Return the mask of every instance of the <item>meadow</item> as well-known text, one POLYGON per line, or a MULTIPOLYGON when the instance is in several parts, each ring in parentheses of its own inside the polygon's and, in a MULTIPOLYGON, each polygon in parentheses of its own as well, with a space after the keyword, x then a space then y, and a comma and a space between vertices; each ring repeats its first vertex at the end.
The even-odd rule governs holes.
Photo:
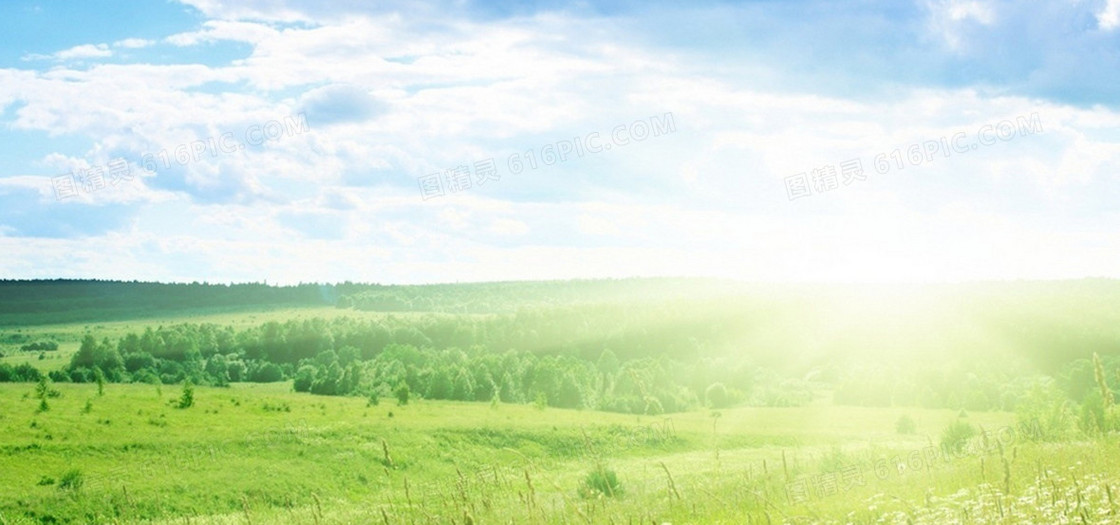
MULTIPOLYGON (((1114 523, 1120 494, 1120 459, 1111 390, 1118 378, 1112 351, 1086 364, 1073 361, 1050 375, 1039 369, 983 379, 992 356, 975 354, 974 378, 945 386, 948 395, 914 395, 943 386, 918 372, 892 387, 886 402, 853 386, 869 376, 870 359, 829 366, 811 360, 820 349, 798 347, 772 368, 750 367, 750 385, 730 376, 747 372, 713 349, 722 336, 695 319, 727 324, 726 305, 688 314, 695 332, 715 334, 689 349, 709 348, 701 366, 679 351, 655 358, 687 378, 668 386, 643 354, 646 335, 611 336, 620 363, 547 367, 553 347, 537 348, 513 381, 515 400, 504 400, 500 387, 462 401, 434 386, 448 362, 468 376, 487 371, 489 350, 476 348, 458 357, 417 361, 415 375, 384 356, 411 361, 397 335, 414 322, 432 345, 415 348, 417 355, 446 353, 429 312, 310 306, 251 306, 216 311, 196 308, 91 322, 12 322, 0 329, 4 365, 28 364, 45 372, 38 382, 0 382, 0 524, 61 523, 1007 523, 1114 523), (239 350, 226 354, 199 344, 197 368, 187 356, 181 368, 186 382, 141 381, 142 369, 122 369, 115 381, 67 381, 80 366, 83 341, 90 334, 129 357, 129 334, 206 323, 228 328, 239 350), (333 334, 335 347, 283 364, 281 381, 213 383, 211 361, 272 359, 245 334, 289 322, 324 327, 333 334), (340 367, 359 374, 351 390, 326 396, 296 389, 301 368, 318 384, 340 367), (371 353, 355 338, 368 323, 387 323, 391 339, 371 353), (582 390, 577 408, 562 408, 565 382, 540 382, 542 371, 569 375, 582 390), (58 351, 19 351, 20 343, 57 341, 58 351), (624 404, 629 381, 647 397, 645 405, 624 404), (350 341, 357 345, 350 365, 336 366, 350 341), (406 402, 387 386, 412 386, 406 402), (1034 385, 1018 388, 988 393, 1003 382, 1034 385), (707 383, 720 381, 719 398, 707 383), (986 399, 982 409, 965 406, 986 399)), ((496 341, 508 337, 497 329, 504 311, 454 313, 429 303, 426 307, 496 341)), ((1098 333, 1104 350, 1115 335, 1098 327, 1108 305, 1082 307, 1093 329, 1068 328, 1070 339, 1098 333)), ((873 333, 848 330, 852 340, 876 341, 931 320, 925 317, 873 333)), ((524 326, 571 321, 553 312, 542 321, 519 306, 508 310, 524 326)), ((800 340, 777 330, 772 319, 766 331, 751 331, 755 341, 800 340)), ((957 360, 972 347, 946 348, 941 360, 957 360)), ((586 333, 560 351, 578 357, 586 333)), ((681 311, 658 304, 658 314, 679 320, 681 311)), ((174 357, 156 352, 160 371, 174 357)), ((939 341, 964 340, 960 332, 939 341)))

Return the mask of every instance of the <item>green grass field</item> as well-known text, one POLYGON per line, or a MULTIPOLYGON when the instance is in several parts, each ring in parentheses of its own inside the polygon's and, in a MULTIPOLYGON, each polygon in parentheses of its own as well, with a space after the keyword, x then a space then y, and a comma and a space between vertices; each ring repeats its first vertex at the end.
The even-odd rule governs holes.
MULTIPOLYGON (((1073 432, 1060 439, 1040 439, 1011 411, 844 405, 835 379, 797 383, 813 389, 810 401, 796 406, 758 406, 743 402, 718 410, 698 406, 656 416, 555 408, 538 403, 473 402, 426 399, 417 392, 406 406, 383 394, 376 404, 362 395, 338 396, 294 392, 292 381, 193 387, 193 406, 178 409, 182 384, 107 383, 100 395, 97 384, 49 383, 57 395, 40 395, 36 383, 0 383, 0 525, 59 523, 306 523, 310 524, 663 523, 1115 523, 1120 486, 1120 454, 1116 432, 1073 432), (947 427, 963 420, 979 431, 950 453, 941 447, 947 427), (914 426, 901 433, 897 424, 905 415, 914 426)), ((431 314, 306 307, 214 311, 199 309, 129 320, 13 326, 0 330, 0 362, 54 372, 68 368, 85 334, 112 340, 162 326, 208 323, 245 330, 273 321, 349 318, 374 321, 431 314), (22 341, 58 341, 57 351, 20 352, 22 341)), ((1079 380, 1095 393, 1092 374, 1082 371, 1079 380)), ((797 340, 782 334, 773 344, 792 347, 797 340)), ((788 359, 810 361, 803 349, 788 359)), ((804 369, 830 372, 810 362, 804 369)), ((889 330, 874 336, 906 336, 889 330)), ((457 314, 461 320, 486 314, 457 314)))
MULTIPOLYGON (((1051 509, 1075 518, 1083 508, 1097 521, 1113 508, 1092 489, 1116 482, 1114 444, 1035 445, 997 431, 1013 422, 1009 413, 968 414, 971 423, 990 430, 992 443, 1004 442, 1010 478, 1006 497, 1003 461, 996 447, 979 448, 948 460, 921 456, 943 426, 958 416, 950 411, 813 406, 796 408, 746 408, 723 410, 717 419, 706 411, 651 417, 499 404, 417 401, 404 406, 384 401, 374 407, 359 398, 329 398, 292 393, 286 383, 195 389, 195 405, 184 410, 168 406, 180 394, 178 386, 108 385, 100 397, 94 385, 56 385, 60 393, 41 414, 31 384, 0 385, 0 448, 4 454, 0 480, 0 516, 4 523, 87 522, 154 523, 466 523, 548 522, 553 523, 712 523, 832 521, 873 522, 891 511, 916 519, 924 512, 957 512, 974 498, 1006 498, 1007 514, 1036 487, 1059 492, 1077 484, 1083 493, 1070 509, 1051 509), (600 466, 616 471, 623 493, 612 497, 582 497, 578 490, 585 476, 600 466), (893 424, 905 412, 917 421, 917 434, 898 435, 893 424), (71 471, 79 472, 80 485, 61 483, 71 471)), ((1001 522, 996 515, 969 519, 1001 522)), ((1018 517, 1031 512, 1020 502, 1018 517)))

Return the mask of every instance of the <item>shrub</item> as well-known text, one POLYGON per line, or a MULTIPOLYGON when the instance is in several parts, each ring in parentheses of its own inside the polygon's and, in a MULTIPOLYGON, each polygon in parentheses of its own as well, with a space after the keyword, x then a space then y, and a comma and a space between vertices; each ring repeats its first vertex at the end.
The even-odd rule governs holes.
POLYGON ((973 437, 976 433, 975 428, 967 422, 958 419, 945 428, 942 433, 941 442, 941 448, 947 452, 958 454, 962 452, 969 439, 973 437))
POLYGON ((842 450, 837 446, 833 446, 830 451, 821 457, 820 462, 820 470, 823 472, 838 472, 842 470, 851 463, 842 450))
POLYGON ((42 376, 41 372, 36 368, 28 363, 22 363, 13 367, 13 381, 32 382, 39 381, 42 376))
POLYGON ((104 374, 100 368, 94 368, 94 375, 97 387, 99 397, 104 395, 105 379, 104 374))
POLYGON ((721 383, 716 382, 710 385, 705 392, 705 396, 709 407, 714 409, 727 408, 729 399, 726 387, 721 383))
POLYGON ((621 496, 623 493, 623 488, 620 483, 616 473, 612 470, 600 466, 587 473, 578 491, 580 496, 586 498, 601 496, 612 497, 621 496))
POLYGON ((394 395, 395 395, 398 401, 398 405, 403 406, 408 404, 410 396, 410 391, 409 387, 407 383, 401 382, 394 391, 394 395))
POLYGON ((915 421, 908 415, 901 415, 896 422, 896 432, 899 434, 913 434, 917 431, 915 421))
POLYGON ((80 470, 76 469, 72 469, 63 474, 59 480, 58 487, 61 490, 72 490, 77 491, 84 485, 84 477, 80 470))
POLYGON ((194 401, 193 392, 193 384, 188 380, 184 382, 180 399, 175 404, 176 408, 185 409, 193 406, 194 401))
POLYGON ((277 364, 269 362, 263 364, 252 373, 250 378, 252 382, 266 383, 273 382, 278 382, 284 380, 284 374, 282 369, 277 364))
POLYGON ((293 381, 293 389, 297 392, 309 392, 316 376, 317 370, 313 365, 303 365, 298 370, 293 381))
POLYGON ((645 401, 645 405, 644 414, 649 415, 662 415, 665 411, 662 404, 658 398, 652 396, 648 396, 645 401))

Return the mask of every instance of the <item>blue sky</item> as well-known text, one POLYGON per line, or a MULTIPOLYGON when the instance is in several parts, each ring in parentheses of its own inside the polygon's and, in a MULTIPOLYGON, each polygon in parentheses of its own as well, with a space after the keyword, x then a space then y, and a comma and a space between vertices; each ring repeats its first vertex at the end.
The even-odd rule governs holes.
POLYGON ((674 275, 722 276, 753 281, 943 281, 1120 276, 1120 0, 1023 2, 1001 0, 673 2, 385 2, 369 8, 350 1, 272 0, 181 0, 127 4, 112 2, 4 2, 0 14, 0 278, 88 278, 229 282, 370 281, 392 283, 674 275))

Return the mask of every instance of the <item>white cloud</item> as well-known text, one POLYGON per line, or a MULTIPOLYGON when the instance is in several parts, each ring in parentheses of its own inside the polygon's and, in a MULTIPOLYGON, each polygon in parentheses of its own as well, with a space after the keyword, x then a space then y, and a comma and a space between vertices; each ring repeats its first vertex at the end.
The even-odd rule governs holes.
POLYGON ((138 49, 152 46, 157 42, 156 41, 138 38, 127 38, 113 43, 113 47, 116 47, 128 49, 138 49))
POLYGON ((190 32, 178 33, 164 38, 165 42, 180 47, 187 47, 209 42, 222 41, 234 41, 255 44, 276 36, 278 32, 269 26, 261 23, 212 20, 204 23, 202 30, 190 32))
POLYGON ((995 21, 996 15, 994 7, 990 4, 982 0, 927 0, 926 5, 930 13, 929 27, 932 32, 944 40, 949 49, 960 52, 964 46, 964 41, 967 35, 975 25, 984 26, 989 26, 995 21))
MULTIPOLYGON (((627 39, 616 21, 547 15, 485 22, 456 20, 427 25, 398 15, 360 16, 287 27, 232 19, 265 19, 257 9, 210 0, 192 2, 213 18, 198 31, 169 36, 166 41, 182 47, 223 40, 249 43, 251 54, 226 65, 113 64, 39 72, 0 70, 0 107, 20 101, 10 128, 86 138, 93 146, 44 159, 45 170, 83 168, 122 154, 174 157, 178 148, 280 119, 314 103, 378 118, 347 118, 260 146, 175 164, 121 193, 92 194, 83 204, 137 204, 137 216, 112 233, 57 241, 0 238, 0 249, 13 255, 0 263, 0 272, 17 275, 184 279, 213 274, 224 280, 343 280, 416 281, 683 274, 786 280, 948 279, 1101 275, 1120 267, 1118 217, 1084 211, 1099 222, 1090 240, 1061 213, 1095 190, 1103 190, 1120 162, 1118 113, 970 89, 896 87, 892 97, 868 100, 736 82, 693 66, 688 56, 664 54, 627 39), (665 111, 675 114, 675 134, 511 175, 506 158, 665 111), (879 175, 871 159, 918 144, 1032 112, 1041 113, 1045 132, 962 155, 942 157, 879 175), (414 177, 492 157, 504 172, 502 179, 433 201, 421 201, 414 177), (869 179, 791 203, 786 197, 783 177, 860 156, 869 179), (1037 242, 1037 225, 1053 222, 1037 242)), ((938 31, 953 47, 966 48, 968 31, 997 22, 999 11, 982 1, 929 3, 938 31)), ((0 179, 0 187, 43 192, 43 178, 0 179)), ((278 5, 278 20, 309 20, 303 9, 278 5)), ((129 39, 112 44, 124 50, 153 44, 129 39)), ((83 221, 74 208, 62 208, 60 220, 83 221)))
POLYGON ((1120 0, 1107 0, 1106 4, 1103 10, 1097 15, 1098 23, 1101 29, 1110 30, 1120 27, 1120 0))
POLYGON ((180 0, 185 4, 194 7, 210 18, 229 20, 247 19, 256 20, 266 20, 290 22, 303 22, 312 21, 311 17, 300 9, 291 7, 292 2, 281 0, 260 0, 253 2, 230 1, 220 0, 180 0))
POLYGON ((501 236, 520 236, 529 232, 530 228, 522 221, 511 219, 497 219, 490 224, 490 231, 495 234, 501 236))
POLYGON ((112 56, 112 52, 106 44, 86 44, 73 47, 69 49, 57 52, 53 56, 60 60, 68 60, 94 58, 104 58, 112 56))

